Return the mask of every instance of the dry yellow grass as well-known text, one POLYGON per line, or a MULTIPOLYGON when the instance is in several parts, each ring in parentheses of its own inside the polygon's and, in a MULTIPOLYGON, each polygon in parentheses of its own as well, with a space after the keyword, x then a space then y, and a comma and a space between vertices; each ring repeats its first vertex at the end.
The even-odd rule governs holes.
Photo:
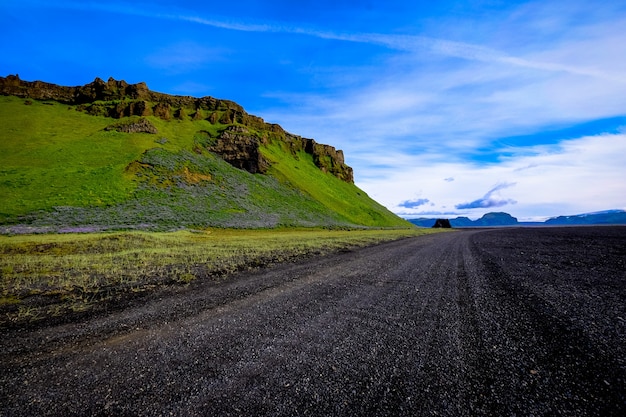
POLYGON ((432 229, 410 229, 348 230, 303 229, 253 230, 217 229, 194 231, 188 230, 164 233, 125 232, 83 234, 57 234, 0 236, 0 307, 11 317, 18 315, 33 318, 62 312, 59 303, 75 310, 87 308, 91 304, 122 292, 146 291, 162 285, 185 284, 197 279, 221 279, 233 272, 260 267, 304 257, 324 254, 347 248, 352 248, 429 233, 432 229), (47 309, 33 308, 29 300, 46 298, 47 309))

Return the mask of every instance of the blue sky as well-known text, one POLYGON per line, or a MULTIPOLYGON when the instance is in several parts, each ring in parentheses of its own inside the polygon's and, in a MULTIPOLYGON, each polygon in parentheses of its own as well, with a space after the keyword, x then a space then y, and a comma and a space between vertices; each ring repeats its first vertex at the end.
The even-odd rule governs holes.
POLYGON ((66 85, 83 85, 97 77, 123 79, 130 83, 145 81, 152 90, 173 94, 216 97, 237 101, 250 113, 283 126, 287 131, 344 149, 347 163, 355 169, 355 184, 391 210, 405 217, 467 216, 474 219, 489 211, 506 211, 522 221, 626 207, 626 1, 436 1, 239 1, 235 2, 107 1, 1 0, 0 5, 0 36, 4 39, 0 61, 0 75, 17 74, 24 80, 41 80, 66 85))

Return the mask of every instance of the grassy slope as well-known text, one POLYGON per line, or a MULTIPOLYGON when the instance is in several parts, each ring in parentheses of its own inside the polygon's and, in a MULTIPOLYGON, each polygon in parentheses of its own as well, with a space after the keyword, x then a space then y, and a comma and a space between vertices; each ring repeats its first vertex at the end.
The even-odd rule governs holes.
POLYGON ((346 183, 329 174, 321 172, 314 164, 312 156, 301 151, 294 157, 290 154, 282 150, 280 144, 271 144, 263 150, 264 155, 272 162, 270 173, 278 179, 289 182, 295 187, 306 193, 332 211, 352 222, 367 226, 406 226, 405 221, 395 216, 384 207, 373 200, 364 192, 353 184, 346 183))
POLYGON ((211 124, 205 120, 164 121, 153 117, 149 118, 159 131, 158 135, 109 132, 102 130, 117 121, 109 118, 92 116, 75 111, 73 107, 57 103, 47 104, 35 101, 26 106, 23 99, 0 96, 0 219, 0 223, 14 222, 21 216, 19 221, 39 225, 129 225, 145 223, 170 227, 180 225, 240 227, 312 226, 321 225, 408 226, 406 222, 400 219, 372 200, 354 185, 345 183, 315 167, 310 156, 303 153, 295 157, 281 149, 280 143, 271 144, 263 153, 274 163, 268 175, 254 175, 234 168, 208 152, 193 153, 195 133, 201 130, 215 132, 224 126, 211 124), (127 169, 134 160, 150 164, 135 170, 127 169))
POLYGON ((118 203, 130 197, 136 185, 130 176, 124 175, 124 171, 129 162, 139 158, 145 149, 155 146, 155 136, 143 134, 127 134, 103 131, 104 127, 112 123, 112 119, 87 115, 76 111, 72 108, 58 103, 48 105, 35 101, 29 106, 24 105, 24 99, 0 96, 0 194, 7 197, 0 200, 0 216, 22 215, 37 210, 49 210, 56 206, 81 206, 104 205, 118 203))

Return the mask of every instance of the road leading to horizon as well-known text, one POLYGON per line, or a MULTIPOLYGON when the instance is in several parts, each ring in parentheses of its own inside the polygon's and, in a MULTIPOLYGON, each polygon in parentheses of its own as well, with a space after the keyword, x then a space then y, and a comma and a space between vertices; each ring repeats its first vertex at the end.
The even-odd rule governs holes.
POLYGON ((588 228, 471 230, 422 236, 235 276, 219 284, 196 283, 183 290, 170 290, 112 312, 75 323, 29 330, 3 329, 0 345, 0 416, 45 415, 173 415, 184 416, 273 415, 508 416, 517 415, 610 416, 625 415, 625 354, 626 228, 588 228))

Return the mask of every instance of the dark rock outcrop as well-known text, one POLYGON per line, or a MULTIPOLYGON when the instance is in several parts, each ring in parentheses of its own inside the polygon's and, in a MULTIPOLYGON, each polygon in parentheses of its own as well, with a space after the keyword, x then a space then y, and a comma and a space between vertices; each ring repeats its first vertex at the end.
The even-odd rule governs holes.
POLYGON ((106 82, 99 78, 90 83, 83 86, 69 87, 38 81, 29 82, 20 79, 18 75, 10 75, 6 77, 0 77, 0 94, 40 100, 51 100, 70 105, 83 105, 82 109, 89 112, 91 106, 102 106, 107 107, 120 104, 124 106, 125 112, 116 111, 112 113, 122 116, 137 115, 146 115, 137 113, 146 111, 146 103, 153 103, 161 106, 160 109, 185 108, 194 109, 193 114, 199 109, 214 111, 224 111, 228 110, 241 114, 245 113, 241 106, 229 100, 222 100, 211 97, 196 98, 189 96, 178 96, 155 92, 148 89, 146 83, 129 84, 123 80, 118 81, 111 78, 106 82), (129 107, 133 110, 125 110, 129 107), (139 101, 144 103, 138 105, 139 101))
POLYGON ((247 125, 236 124, 228 126, 217 138, 212 138, 204 144, 206 148, 234 166, 252 173, 265 173, 271 164, 261 154, 259 147, 273 140, 278 140, 287 145, 289 151, 296 157, 299 151, 312 155, 314 164, 324 172, 329 173, 346 182, 353 183, 353 169, 345 164, 343 152, 331 146, 317 143, 312 139, 303 138, 286 132, 279 126, 264 123, 264 132, 271 132, 260 137, 249 130, 247 126, 255 126, 255 122, 263 120, 253 116, 247 116, 246 122, 252 122, 247 125))
POLYGON ((164 120, 170 120, 171 118, 171 107, 168 103, 160 102, 154 107, 154 116, 158 117, 164 120))
MULTIPOLYGON (((240 105, 231 101, 208 97, 196 98, 189 96, 176 96, 151 91, 145 83, 130 84, 110 78, 106 82, 99 78, 84 86, 66 87, 40 81, 29 82, 20 79, 18 75, 10 75, 6 77, 0 77, 0 95, 8 95, 37 100, 51 100, 75 106, 77 110, 93 115, 109 117, 118 119, 135 116, 143 117, 152 116, 167 120, 174 118, 196 120, 206 119, 213 124, 220 124, 228 126, 208 149, 217 154, 234 166, 255 173, 265 173, 269 165, 258 150, 260 145, 276 140, 286 142, 293 155, 302 150, 311 155, 316 166, 321 170, 351 184, 354 180, 352 168, 345 164, 343 152, 331 146, 320 144, 313 140, 290 134, 282 129, 279 125, 266 123, 262 118, 246 113, 240 105)), ((153 133, 151 127, 144 125, 121 124, 115 125, 114 129, 130 129, 130 131, 153 133)))
POLYGON ((323 172, 327 172, 346 182, 353 182, 353 169, 345 164, 343 151, 336 150, 333 146, 316 143, 315 140, 303 138, 305 151, 313 156, 314 162, 323 172))
POLYGON ((268 161, 264 159, 259 150, 262 141, 257 137, 251 134, 244 126, 232 125, 222 132, 214 142, 207 147, 208 150, 217 154, 228 163, 237 168, 245 170, 252 173, 265 173, 270 165, 268 161))
MULTIPOLYGON (((423 227, 431 227, 435 221, 444 220, 450 223, 451 227, 457 228, 470 227, 482 227, 513 226, 518 224, 518 220, 507 213, 496 212, 485 213, 481 218, 474 221, 466 217, 457 217, 449 220, 445 219, 424 218, 410 219, 409 221, 414 224, 423 227)), ((434 225, 433 227, 442 227, 434 225)))
POLYGON ((431 227, 434 228, 451 228, 451 225, 449 219, 436 219, 435 224, 431 227))
POLYGON ((145 133, 154 134, 158 133, 156 127, 145 118, 142 118, 138 120, 116 123, 106 127, 105 130, 109 131, 114 130, 119 132, 130 133, 145 133))

